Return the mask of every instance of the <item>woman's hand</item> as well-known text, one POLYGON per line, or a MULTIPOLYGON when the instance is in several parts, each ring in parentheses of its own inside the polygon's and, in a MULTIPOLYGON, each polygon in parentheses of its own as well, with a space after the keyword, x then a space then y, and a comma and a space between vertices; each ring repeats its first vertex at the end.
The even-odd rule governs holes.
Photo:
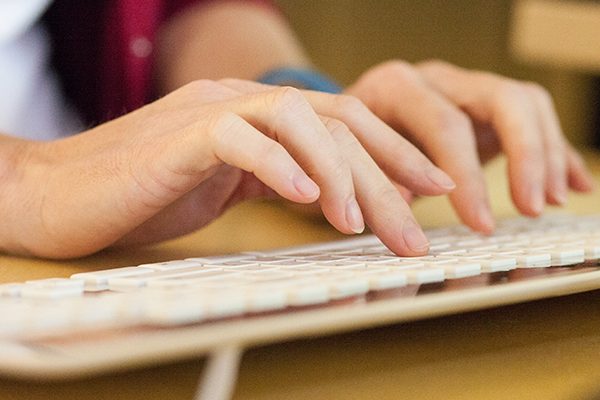
POLYGON ((3 224, 0 236, 0 244, 5 251, 54 258, 83 256, 112 245, 150 243, 190 232, 208 223, 234 203, 247 198, 275 194, 297 203, 319 202, 326 217, 339 231, 350 234, 363 231, 365 221, 390 249, 401 255, 418 255, 427 252, 428 243, 405 201, 390 181, 361 145, 357 137, 384 135, 390 148, 394 180, 418 194, 444 194, 453 187, 453 182, 414 147, 371 113, 359 102, 346 96, 314 95, 291 88, 254 87, 250 82, 230 81, 196 81, 143 108, 76 136, 54 142, 40 143, 3 138, 0 142, 3 164, 0 168, 3 195, 0 202, 3 224), (340 105, 355 112, 357 116, 337 113, 340 105))
MULTIPOLYGON (((523 214, 533 216, 540 214, 546 204, 559 205, 565 203, 568 189, 587 192, 593 188, 593 182, 580 157, 564 138, 549 94, 537 84, 515 81, 489 73, 465 70, 443 62, 434 61, 413 65, 398 61, 390 61, 368 70, 346 92, 360 99, 379 117, 421 149, 456 182, 458 188, 449 196, 463 222, 475 229, 487 233, 493 230, 494 222, 490 209, 481 164, 503 151, 508 159, 508 172, 512 197, 516 206, 523 214)), ((361 142, 386 173, 390 171, 389 160, 382 155, 388 147, 387 137, 359 137, 361 142)))

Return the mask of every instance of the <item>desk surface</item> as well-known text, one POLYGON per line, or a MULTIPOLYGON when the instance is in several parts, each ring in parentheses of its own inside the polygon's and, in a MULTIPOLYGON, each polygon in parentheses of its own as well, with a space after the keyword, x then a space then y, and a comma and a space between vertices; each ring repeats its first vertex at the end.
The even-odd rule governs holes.
MULTIPOLYGON (((307 399, 358 398, 363 399, 432 398, 456 399, 463 398, 575 399, 594 398, 600 389, 600 291, 535 302, 334 336, 272 345, 249 350, 244 357, 235 399, 307 399)), ((253 202, 236 207, 216 223, 193 235, 152 247, 133 250, 106 251, 88 258, 66 262, 0 257, 0 282, 69 275, 76 272, 193 256, 282 246, 342 237, 321 220, 310 220, 290 212, 284 207, 262 202, 253 202)), ((70 382, 40 383, 0 380, 0 398, 21 399, 138 399, 191 399, 203 364, 203 360, 192 360, 171 365, 70 382)), ((415 213, 425 227, 456 223, 456 218, 445 198, 423 200, 414 207, 415 213)), ((487 172, 494 209, 498 215, 506 216, 516 213, 508 200, 506 180, 502 177, 505 166, 501 160, 492 164, 487 172)), ((576 212, 600 212, 600 192, 590 196, 571 196, 567 209, 576 212)), ((590 158, 592 168, 600 178, 600 159, 590 158)))
POLYGON ((537 64, 542 64, 553 67, 564 68, 596 73, 600 70, 600 54, 597 50, 597 39, 600 34, 600 5, 597 1, 573 0, 566 1, 530 0, 517 0, 513 4, 512 22, 511 49, 520 59, 537 64))

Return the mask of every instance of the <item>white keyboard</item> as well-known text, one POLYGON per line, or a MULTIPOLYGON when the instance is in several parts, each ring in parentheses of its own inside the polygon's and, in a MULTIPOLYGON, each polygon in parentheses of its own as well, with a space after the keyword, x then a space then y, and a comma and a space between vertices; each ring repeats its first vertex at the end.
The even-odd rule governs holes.
POLYGON ((485 276, 508 277, 526 270, 564 270, 565 266, 578 265, 595 266, 600 258, 600 216, 575 216, 554 215, 535 220, 521 218, 500 222, 494 235, 487 237, 476 234, 463 227, 446 228, 426 232, 432 245, 430 253, 423 257, 404 258, 394 255, 374 236, 364 236, 338 242, 316 244, 288 249, 179 260, 75 274, 69 278, 46 279, 0 285, 0 340, 10 341, 71 336, 75 333, 137 327, 161 328, 203 324, 245 316, 254 317, 267 316, 292 310, 314 309, 318 305, 335 305, 379 293, 391 293, 404 288, 433 287, 485 276))

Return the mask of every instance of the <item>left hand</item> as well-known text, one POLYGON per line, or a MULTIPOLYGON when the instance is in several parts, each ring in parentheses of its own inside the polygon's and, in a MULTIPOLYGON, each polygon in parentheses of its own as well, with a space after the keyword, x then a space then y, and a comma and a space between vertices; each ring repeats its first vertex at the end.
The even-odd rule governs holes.
MULTIPOLYGON (((550 96, 546 90, 534 83, 516 81, 485 72, 469 71, 440 61, 429 61, 414 66, 400 61, 390 61, 374 67, 362 75, 346 92, 362 101, 380 118, 415 144, 456 182, 457 187, 450 195, 451 202, 464 222, 475 230, 490 234, 494 227, 481 165, 500 152, 505 152, 508 159, 508 172, 513 202, 522 214, 532 216, 540 215, 546 204, 560 205, 565 203, 568 189, 584 192, 593 189, 593 181, 581 158, 564 137, 550 96)), ((387 162, 378 156, 386 146, 385 138, 366 142, 359 138, 385 171, 387 162)))

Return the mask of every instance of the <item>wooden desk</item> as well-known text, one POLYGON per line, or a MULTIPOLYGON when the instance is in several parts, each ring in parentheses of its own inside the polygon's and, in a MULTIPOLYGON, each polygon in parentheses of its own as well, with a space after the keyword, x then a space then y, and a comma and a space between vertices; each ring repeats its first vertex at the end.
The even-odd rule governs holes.
MULTIPOLYGON (((600 390, 600 291, 488 310, 328 337, 277 344, 249 350, 243 360, 235 399, 396 399, 400 398, 447 399, 481 398, 492 399, 586 399, 600 390)), ((198 233, 154 247, 132 251, 109 251, 84 259, 66 262, 54 262, 0 256, 0 282, 55 276, 67 276, 75 272, 206 254, 273 247, 341 237, 321 221, 310 221, 289 212, 284 208, 261 201, 236 207, 216 223, 198 233)), ((191 399, 204 361, 191 360, 174 364, 120 374, 66 382, 40 382, 0 380, 0 399, 191 399)), ((447 201, 441 198, 424 200, 415 206, 415 213, 425 226, 443 225, 457 221, 447 201)), ((505 216, 516 213, 508 200, 504 175, 505 166, 501 159, 488 168, 488 181, 495 184, 490 188, 496 213, 505 216)), ((571 195, 568 210, 584 212, 600 211, 600 191, 590 197, 571 195)), ((589 157, 593 168, 600 179, 600 157, 589 157)))

